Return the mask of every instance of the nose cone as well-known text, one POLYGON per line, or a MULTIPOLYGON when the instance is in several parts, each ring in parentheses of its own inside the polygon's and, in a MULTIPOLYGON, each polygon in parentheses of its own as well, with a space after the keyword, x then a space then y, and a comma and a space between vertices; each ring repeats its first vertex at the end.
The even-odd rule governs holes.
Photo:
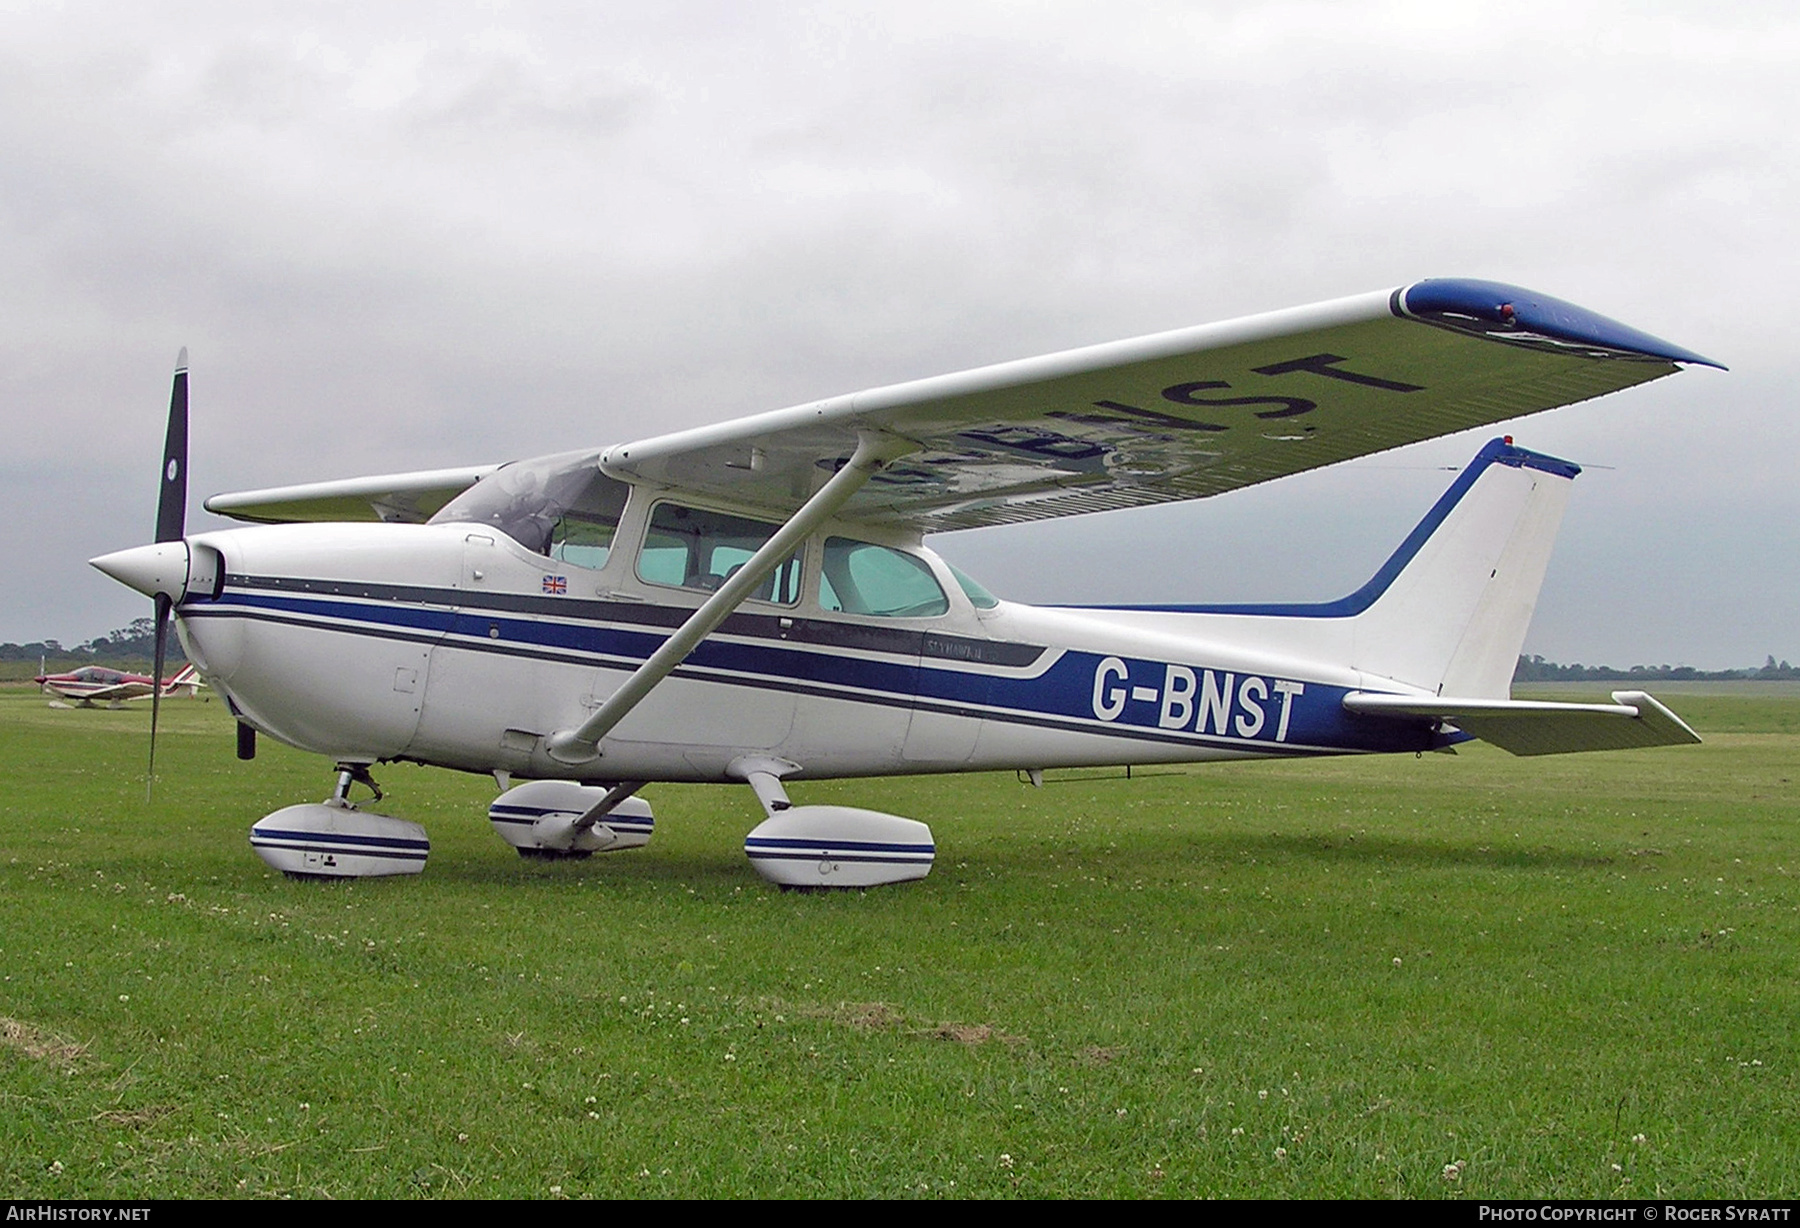
POLYGON ((148 596, 163 595, 177 601, 183 596, 187 585, 189 556, 185 541, 176 540, 131 548, 91 559, 90 564, 110 577, 148 596))

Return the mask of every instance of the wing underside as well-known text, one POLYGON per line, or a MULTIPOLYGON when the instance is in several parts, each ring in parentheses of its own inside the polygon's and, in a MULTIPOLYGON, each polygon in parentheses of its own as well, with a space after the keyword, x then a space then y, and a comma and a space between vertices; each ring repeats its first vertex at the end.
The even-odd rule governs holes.
POLYGON ((609 472, 780 510, 798 505, 853 448, 860 429, 913 440, 916 449, 872 480, 840 515, 929 533, 1205 497, 1368 454, 1614 392, 1707 359, 1560 301, 1493 282, 1423 281, 1406 288, 903 384, 613 448, 602 459, 609 472))
MULTIPOLYGON (((1498 283, 1440 280, 1267 315, 1149 336, 881 388, 609 448, 600 466, 617 478, 648 482, 782 517, 798 508, 852 455, 862 434, 875 433, 908 454, 886 465, 839 513, 840 519, 927 533, 1205 497, 1402 445, 1595 397, 1710 360, 1564 302, 1498 283)), ((494 465, 214 496, 207 509, 253 521, 349 519, 422 522, 494 465)))
POLYGON ((602 457, 609 472, 777 511, 797 506, 854 448, 859 430, 901 436, 917 446, 866 486, 840 514, 845 519, 896 525, 927 533, 1204 497, 1398 446, 1590 398, 1672 373, 1679 363, 1709 360, 1568 304, 1494 283, 1426 281, 1397 290, 903 384, 616 447, 602 457))

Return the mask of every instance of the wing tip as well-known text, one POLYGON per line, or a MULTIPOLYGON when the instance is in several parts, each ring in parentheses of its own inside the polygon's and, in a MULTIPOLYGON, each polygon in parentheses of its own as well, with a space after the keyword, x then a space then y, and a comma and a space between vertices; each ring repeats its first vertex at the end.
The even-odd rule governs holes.
POLYGON ((1477 279, 1437 278, 1419 281, 1396 291, 1390 301, 1395 314, 1504 341, 1510 332, 1522 340, 1531 335, 1567 345, 1588 346, 1632 356, 1728 370, 1722 363, 1571 303, 1510 284, 1477 279))

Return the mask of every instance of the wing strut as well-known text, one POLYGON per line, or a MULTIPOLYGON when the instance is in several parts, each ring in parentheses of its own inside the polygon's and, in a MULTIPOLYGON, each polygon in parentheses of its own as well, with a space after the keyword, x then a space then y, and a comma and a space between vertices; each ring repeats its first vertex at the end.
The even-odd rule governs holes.
POLYGON ((547 739, 546 750, 553 759, 572 766, 588 762, 599 756, 598 743, 754 591, 758 585, 820 525, 842 507, 875 473, 897 457, 916 450, 917 445, 896 437, 861 430, 856 451, 847 463, 813 496, 578 727, 555 732, 547 739))

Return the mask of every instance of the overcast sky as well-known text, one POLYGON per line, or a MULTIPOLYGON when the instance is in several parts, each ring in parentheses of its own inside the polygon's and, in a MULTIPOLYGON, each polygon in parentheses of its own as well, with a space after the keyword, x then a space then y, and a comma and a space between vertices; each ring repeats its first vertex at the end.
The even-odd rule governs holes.
POLYGON ((1199 503, 939 537, 931 543, 1007 597, 1075 601, 1335 598, 1363 582, 1486 437, 1500 433, 1591 466, 1577 484, 1527 648, 1561 661, 1732 666, 1800 655, 1800 362, 1790 337, 1800 270, 1800 18, 1791 4, 1193 3, 788 5, 0 3, 0 509, 6 520, 0 640, 85 639, 148 612, 149 603, 86 568, 85 558, 149 539, 169 375, 178 346, 193 352, 193 499, 221 490, 502 459, 612 442, 915 377, 1442 276, 1491 277, 1569 299, 1725 362, 1581 406, 1199 503))

